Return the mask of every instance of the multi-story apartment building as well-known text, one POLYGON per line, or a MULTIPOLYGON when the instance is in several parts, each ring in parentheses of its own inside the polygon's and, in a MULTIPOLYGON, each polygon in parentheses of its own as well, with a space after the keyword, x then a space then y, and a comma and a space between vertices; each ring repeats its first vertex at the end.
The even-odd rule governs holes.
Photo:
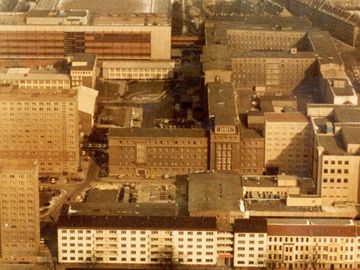
POLYGON ((207 84, 208 104, 208 110, 211 127, 210 136, 210 169, 228 171, 232 170, 238 172, 239 168, 240 140, 239 131, 239 120, 233 87, 231 83, 218 81, 216 82, 212 82, 207 84))
POLYGON ((76 263, 97 264, 101 263, 116 264, 138 265, 170 263, 208 267, 216 265, 217 259, 217 230, 215 218, 188 217, 158 217, 110 216, 85 216, 69 215, 60 217, 58 224, 58 262, 63 263, 76 263))
POLYGON ((312 29, 305 23, 301 28, 296 21, 286 23, 279 20, 279 24, 271 19, 254 19, 240 18, 239 22, 226 17, 223 21, 215 19, 205 24, 206 42, 203 58, 205 81, 213 81, 217 76, 225 81, 233 81, 235 90, 248 91, 279 92, 288 94, 300 87, 304 80, 321 74, 324 79, 336 78, 339 72, 344 71, 344 65, 337 51, 329 33, 312 29), (215 57, 211 56, 218 50, 221 56, 215 57))
MULTIPOLYGON (((39 10, 32 9, 27 13, 18 13, 2 16, 0 28, 0 58, 60 58, 75 53, 85 53, 96 54, 99 59, 170 59, 171 35, 171 27, 169 21, 168 10, 163 14, 146 13, 135 16, 128 14, 123 10, 98 12, 98 7, 90 11, 86 9, 93 7, 96 3, 88 4, 73 9, 39 10)), ((115 3, 109 3, 108 6, 115 7, 115 3)))
MULTIPOLYGON (((0 262, 4 263, 35 262, 38 251, 40 239, 39 202, 39 196, 38 173, 39 165, 37 161, 31 160, 23 160, 19 159, 15 160, 0 159, 0 199, 1 203, 0 214, 0 262)), ((9 156, 2 155, 3 158, 9 156)))
POLYGON ((322 198, 323 203, 329 205, 334 204, 351 203, 353 204, 359 202, 359 180, 360 158, 359 151, 360 143, 358 139, 358 135, 360 130, 360 112, 359 107, 343 105, 342 106, 330 105, 313 105, 308 107, 308 113, 311 118, 311 122, 314 135, 313 166, 313 176, 317 181, 317 189, 322 198))
POLYGON ((260 267, 271 269, 355 269, 359 268, 359 222, 347 219, 251 219, 249 220, 236 220, 234 228, 234 266, 243 269, 253 269, 260 267))
POLYGON ((232 77, 236 89, 251 90, 260 87, 265 88, 267 92, 290 92, 298 86, 301 82, 303 80, 313 74, 311 67, 315 59, 312 52, 297 52, 295 48, 295 52, 263 52, 255 51, 238 53, 234 55, 231 61, 232 69, 233 70, 232 77))
POLYGON ((133 80, 148 80, 171 79, 174 77, 175 61, 127 61, 123 60, 125 61, 103 62, 102 69, 102 75, 104 79, 110 79, 133 80))
POLYGON ((205 130, 196 128, 192 129, 185 129, 149 128, 121 128, 119 129, 113 128, 109 130, 109 174, 114 175, 124 174, 133 176, 136 175, 143 175, 150 176, 187 174, 199 170, 206 170, 208 167, 208 140, 205 130))
POLYGON ((234 258, 233 263, 234 267, 245 268, 249 267, 254 269, 266 267, 267 263, 267 224, 265 219, 260 218, 258 219, 239 219, 235 221, 233 234, 234 238, 234 258))
POLYGON ((18 159, 39 160, 39 170, 40 174, 59 173, 76 173, 79 167, 79 134, 78 101, 77 92, 75 89, 55 90, 27 90, 9 87, 2 87, 0 91, 0 156, 15 160, 18 159))
POLYGON ((311 167, 311 151, 312 147, 311 132, 311 127, 309 121, 305 116, 298 112, 294 113, 265 113, 265 127, 264 131, 265 143, 265 167, 270 172, 292 174, 305 176, 309 175, 311 167))
POLYGON ((298 16, 305 16, 314 23, 315 26, 318 26, 325 30, 329 31, 331 35, 352 46, 358 47, 360 43, 359 28, 359 19, 357 16, 350 13, 340 8, 335 6, 328 3, 324 0, 299 0, 291 1, 287 0, 286 5, 289 11, 298 16))

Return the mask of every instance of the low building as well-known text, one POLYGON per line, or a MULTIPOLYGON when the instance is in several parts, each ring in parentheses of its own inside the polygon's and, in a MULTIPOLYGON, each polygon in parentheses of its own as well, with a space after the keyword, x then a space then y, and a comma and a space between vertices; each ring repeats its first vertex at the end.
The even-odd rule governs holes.
POLYGON ((49 89, 67 89, 71 88, 71 79, 69 75, 65 72, 61 73, 52 67, 40 68, 36 69, 26 68, 17 68, 14 67, 10 68, 0 69, 0 84, 10 84, 15 85, 23 89, 40 89, 44 90, 49 89))
POLYGON ((188 174, 197 171, 207 170, 208 166, 208 139, 206 133, 203 129, 193 128, 186 129, 186 128, 175 129, 159 128, 111 128, 109 131, 109 171, 110 175, 118 175, 122 174, 132 176, 138 175, 149 176, 174 175, 188 174))
POLYGON ((216 217, 221 223, 233 223, 235 219, 242 218, 246 216, 244 205, 241 201, 243 200, 241 179, 239 174, 228 172, 218 172, 214 172, 196 173, 189 176, 188 183, 188 196, 189 212, 190 216, 216 217))
POLYGON ((215 266, 217 261, 217 230, 215 218, 188 217, 151 217, 143 216, 139 217, 117 216, 81 216, 63 215, 58 222, 58 261, 63 264, 121 264, 136 267, 136 265, 173 264, 193 265, 205 267, 215 266))
POLYGON ((174 77, 175 61, 129 61, 124 60, 122 61, 103 62, 102 67, 102 75, 104 79, 121 80, 148 80, 171 79, 174 77))

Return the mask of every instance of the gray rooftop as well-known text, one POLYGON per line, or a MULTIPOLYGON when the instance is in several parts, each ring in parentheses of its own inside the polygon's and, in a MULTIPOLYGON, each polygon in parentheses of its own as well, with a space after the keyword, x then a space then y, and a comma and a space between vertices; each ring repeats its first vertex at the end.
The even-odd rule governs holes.
POLYGON ((239 206, 239 202, 242 197, 242 191, 240 175, 233 173, 207 172, 205 173, 190 174, 189 179, 188 193, 189 199, 189 212, 193 213, 205 211, 240 211, 239 206))
POLYGON ((348 144, 360 144, 360 127, 342 127, 341 132, 344 142, 346 142, 348 144))
POLYGON ((346 155, 348 154, 346 150, 345 149, 343 141, 341 135, 319 135, 316 137, 320 146, 324 147, 325 151, 325 154, 330 155, 346 155))
POLYGON ((336 122, 347 123, 360 123, 360 107, 356 106, 357 107, 351 107, 339 106, 334 108, 334 117, 336 122))
POLYGON ((203 65, 203 71, 220 69, 223 70, 231 70, 229 47, 226 45, 208 45, 203 47, 202 61, 203 65))
POLYGON ((313 47, 314 51, 318 56, 318 60, 321 64, 334 63, 339 65, 343 65, 343 62, 337 51, 337 50, 332 40, 331 36, 328 32, 324 31, 315 31, 313 30, 308 32, 308 37, 313 47))
POLYGON ((235 100, 234 90, 233 89, 232 83, 224 82, 212 82, 208 84, 208 106, 209 114, 210 118, 214 117, 215 125, 235 125, 239 124, 239 122, 235 100))

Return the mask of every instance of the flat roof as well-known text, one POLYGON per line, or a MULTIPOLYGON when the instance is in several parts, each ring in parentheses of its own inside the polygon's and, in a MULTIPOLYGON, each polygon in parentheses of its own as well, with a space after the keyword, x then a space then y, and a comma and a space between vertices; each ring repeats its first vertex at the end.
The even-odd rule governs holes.
POLYGON ((360 127, 342 127, 341 129, 341 133, 345 142, 349 144, 360 144, 360 127))
POLYGON ((331 35, 326 31, 325 31, 312 30, 308 32, 308 36, 311 43, 313 47, 314 51, 317 55, 317 58, 320 63, 321 64, 336 63, 334 64, 342 65, 344 64, 333 42, 331 35))
POLYGON ((14 87, 11 85, 0 85, 0 100, 22 100, 29 99, 38 100, 36 99, 43 100, 49 100, 69 98, 73 98, 77 96, 77 89, 21 89, 14 87))
POLYGON ((207 139, 206 132, 204 129, 196 128, 188 128, 190 129, 184 128, 171 129, 163 128, 109 128, 109 138, 124 137, 158 137, 156 138, 165 137, 187 137, 191 138, 194 137, 207 139))
POLYGON ((210 217, 182 217, 178 216, 174 217, 136 216, 95 216, 73 215, 60 215, 58 222, 58 228, 111 228, 116 229, 149 230, 153 229, 166 230, 182 230, 217 231, 216 218, 210 217))
POLYGON ((17 68, 9 67, 11 68, 6 68, 0 69, 0 80, 23 80, 21 79, 28 80, 65 80, 70 81, 70 79, 69 74, 57 70, 53 68, 51 69, 39 69, 21 68, 17 68))
POLYGON ((209 114, 210 118, 214 117, 215 121, 215 125, 235 125, 239 124, 239 117, 237 111, 235 97, 232 83, 226 82, 211 82, 207 84, 208 92, 208 102, 209 114))
POLYGON ((215 70, 231 70, 230 48, 226 45, 223 45, 218 44, 214 45, 207 45, 203 47, 202 61, 203 65, 203 69, 204 71, 215 70))
POLYGON ((236 173, 226 172, 218 172, 210 172, 190 174, 189 176, 188 195, 189 212, 192 213, 206 211, 240 211, 240 199, 242 199, 242 189, 240 175, 236 173))
POLYGON ((338 106, 334 108, 334 118, 336 122, 347 123, 360 123, 360 107, 356 106, 338 106))
POLYGON ((325 150, 325 154, 330 155, 349 155, 351 154, 347 152, 345 148, 344 143, 340 134, 335 134, 337 135, 317 135, 316 138, 320 147, 321 145, 325 150))
POLYGON ((317 59, 313 52, 310 52, 300 51, 296 53, 292 53, 288 51, 263 50, 256 50, 251 51, 234 51, 232 54, 232 59, 241 58, 278 58, 295 59, 304 58, 313 60, 317 59))
POLYGON ((348 79, 340 79, 334 78, 336 79, 329 79, 328 82, 329 83, 331 88, 334 93, 335 96, 354 96, 356 95, 355 91, 353 87, 350 83, 348 79), (334 82, 335 81, 340 81, 340 80, 344 83, 344 87, 335 87, 334 82))
POLYGON ((170 61, 172 60, 166 61, 167 60, 161 61, 153 61, 133 60, 123 60, 119 61, 104 61, 102 65, 102 68, 149 68, 166 68, 173 69, 175 66, 175 61, 170 61))
POLYGON ((130 14, 139 13, 170 13, 170 1, 166 0, 120 0, 120 4, 118 0, 104 0, 100 1, 96 0, 63 0, 58 3, 56 8, 67 9, 88 9, 92 13, 126 13, 130 14))
POLYGON ((309 122, 309 121, 306 116, 299 112, 290 112, 288 113, 265 113, 264 115, 266 123, 267 122, 309 122))
POLYGON ((84 9, 79 9, 75 10, 71 9, 55 10, 32 9, 27 13, 27 17, 85 17, 89 14, 88 13, 85 7, 84 9))
POLYGON ((72 64, 71 66, 71 70, 93 70, 96 64, 97 56, 96 54, 80 53, 74 53, 69 56, 70 57, 71 57, 72 64), (75 62, 77 62, 86 63, 80 65, 75 62))

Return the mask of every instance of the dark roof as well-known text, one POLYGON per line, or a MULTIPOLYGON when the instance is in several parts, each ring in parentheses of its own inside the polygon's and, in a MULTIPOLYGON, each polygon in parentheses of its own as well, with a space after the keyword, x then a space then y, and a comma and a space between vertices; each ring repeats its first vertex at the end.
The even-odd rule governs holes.
POLYGON ((163 137, 200 137, 207 138, 205 130, 198 128, 188 128, 190 129, 184 128, 175 129, 159 128, 109 128, 109 138, 114 137, 158 137, 156 138, 163 137))
POLYGON ((66 10, 62 10, 62 14, 59 10, 44 10, 36 9, 32 9, 27 13, 27 17, 66 17, 70 16, 83 17, 87 16, 87 14, 88 14, 86 10, 69 10, 71 9, 66 10))
POLYGON ((224 212, 231 211, 240 211, 240 199, 242 199, 242 191, 240 175, 234 172, 225 172, 216 171, 212 172, 209 172, 190 174, 188 182, 188 207, 190 213, 195 213, 209 211, 220 211, 224 212))
POLYGON ((239 219, 235 220, 234 225, 234 232, 253 233, 266 233, 267 231, 267 220, 264 218, 252 218, 248 219, 239 219))
POLYGON ((288 236, 311 236, 311 226, 307 225, 297 225, 286 224, 282 225, 268 225, 268 235, 288 236))
POLYGON ((226 82, 212 82, 208 84, 208 103, 210 119, 211 117, 215 117, 215 125, 236 125, 239 123, 236 105, 234 92, 233 88, 232 83, 226 82))
POLYGON ((75 53, 73 54, 71 54, 72 60, 72 62, 86 62, 86 65, 82 66, 73 66, 72 64, 71 69, 74 70, 93 70, 96 64, 96 60, 97 58, 96 54, 95 54, 75 53))
POLYGON ((217 230, 216 222, 216 218, 210 217, 167 217, 129 216, 92 216, 70 215, 60 215, 58 222, 58 228, 102 228, 125 229, 153 229, 176 230, 217 230))

